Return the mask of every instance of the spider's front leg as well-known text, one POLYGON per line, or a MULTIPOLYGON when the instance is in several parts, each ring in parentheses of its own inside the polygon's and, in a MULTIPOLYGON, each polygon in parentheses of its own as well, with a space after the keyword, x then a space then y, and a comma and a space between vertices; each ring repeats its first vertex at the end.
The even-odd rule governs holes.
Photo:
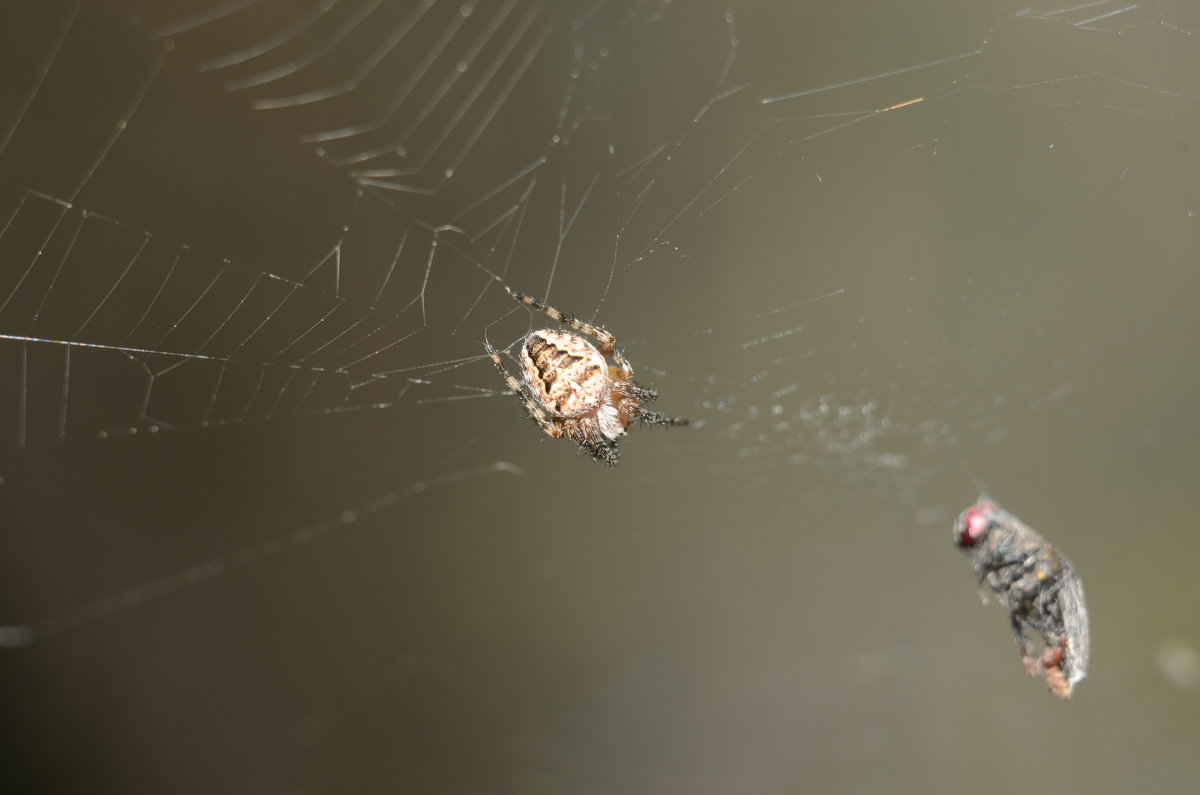
POLYGON ((543 431, 553 438, 562 438, 564 434, 562 426, 551 421, 541 409, 528 397, 519 381, 509 374, 495 348, 489 342, 486 346, 486 350, 497 370, 505 381, 507 385, 530 416, 543 431))
POLYGON ((616 350, 616 337, 602 327, 595 326, 574 316, 563 312, 551 306, 542 303, 533 297, 520 293, 508 291, 514 299, 542 312, 552 319, 576 332, 592 337, 597 341, 600 353, 606 357, 613 357, 624 370, 631 373, 632 371, 628 363, 616 350))

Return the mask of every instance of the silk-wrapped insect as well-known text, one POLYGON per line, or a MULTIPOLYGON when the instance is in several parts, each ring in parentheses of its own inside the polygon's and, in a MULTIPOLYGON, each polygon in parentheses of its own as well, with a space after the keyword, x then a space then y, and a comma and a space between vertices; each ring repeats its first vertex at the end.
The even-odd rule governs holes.
POLYGON ((1030 675, 1044 677, 1051 691, 1062 699, 1070 699, 1074 686, 1087 675, 1090 648, 1089 625, 1082 583, 1068 560, 1038 533, 992 500, 982 497, 977 503, 961 513, 954 526, 954 540, 957 546, 971 557, 981 588, 985 584, 996 594, 997 600, 1007 613, 1026 669, 1030 675), (1030 640, 1042 648, 1040 654, 1031 653, 1030 640))

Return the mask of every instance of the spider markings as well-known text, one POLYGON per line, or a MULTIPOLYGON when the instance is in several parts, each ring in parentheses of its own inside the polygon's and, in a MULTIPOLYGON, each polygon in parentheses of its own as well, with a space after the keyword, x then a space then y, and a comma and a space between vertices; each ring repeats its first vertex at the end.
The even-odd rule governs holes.
POLYGON ((1082 584, 1068 560, 1038 533, 993 501, 981 496, 979 501, 960 515, 954 526, 955 544, 971 557, 981 585, 986 582, 1008 614, 1026 671, 1033 676, 1044 676, 1051 691, 1060 698, 1069 699, 1076 684, 1086 676, 1090 651, 1089 625, 1082 584), (1028 628, 1040 635, 1045 646, 1037 659, 1030 657, 1025 632, 1028 628))
POLYGON ((615 336, 603 328, 595 326, 524 295, 510 292, 514 299, 542 312, 571 331, 542 329, 529 332, 520 344, 519 358, 524 384, 509 374, 496 350, 489 344, 487 351, 498 371, 533 419, 548 436, 571 439, 595 459, 611 467, 619 462, 617 441, 634 421, 663 426, 687 425, 688 421, 647 410, 643 407, 657 399, 657 392, 635 383, 631 365, 617 349, 615 336), (615 368, 607 365, 608 356, 616 362, 615 368), (597 346, 581 335, 595 338, 597 346))

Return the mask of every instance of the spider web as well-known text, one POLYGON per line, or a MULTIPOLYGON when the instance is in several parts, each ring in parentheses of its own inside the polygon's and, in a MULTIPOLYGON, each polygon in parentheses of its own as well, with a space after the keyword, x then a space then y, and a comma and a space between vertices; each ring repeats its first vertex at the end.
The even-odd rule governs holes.
MULTIPOLYGON (((1045 516, 1113 529, 1129 516, 1077 505, 1102 484, 1135 505, 1162 491, 1195 426, 1181 397, 1196 377, 1168 363, 1187 354, 1195 246, 1195 133, 1200 18, 1184 3, 903 4, 840 12, 823 4, 390 0, 31 0, 6 6, 0 115, 0 433, 8 558, 0 644, 62 670, 69 654, 99 654, 98 671, 142 670, 138 649, 165 636, 181 645, 164 670, 190 671, 201 645, 224 646, 232 668, 260 654, 295 670, 279 697, 310 686, 314 695, 262 711, 222 741, 216 715, 198 714, 205 748, 173 734, 145 780, 175 791, 188 764, 219 767, 194 789, 393 787, 443 791, 772 791, 794 774, 774 740, 753 751, 719 733, 683 729, 649 761, 630 748, 677 732, 669 718, 618 738, 642 698, 685 709, 693 686, 752 700, 799 692, 750 722, 766 737, 807 730, 798 715, 823 702, 770 667, 752 684, 764 636, 791 625, 783 604, 820 603, 832 588, 846 607, 820 611, 770 656, 831 682, 839 700, 880 679, 936 693, 941 661, 973 665, 944 626, 958 620, 920 560, 981 483, 1017 492, 1045 516), (617 472, 602 471, 532 428, 484 353, 485 341, 504 349, 546 320, 513 303, 507 291, 527 293, 611 330, 665 414, 690 417, 691 428, 633 432, 617 472), (712 646, 699 609, 676 644, 627 665, 603 646, 644 647, 659 628, 582 563, 590 553, 641 599, 685 610, 690 597, 718 613, 712 646), (920 623, 879 615, 869 594, 817 562, 832 557, 929 613, 920 623), (352 747, 374 733, 402 737, 416 749, 394 762, 352 747), (551 593, 600 626, 582 634, 536 607, 551 593), (333 637, 314 661, 298 663, 310 616, 333 637), (417 759, 421 748, 487 757, 473 770, 417 759), (834 639, 834 659, 813 663, 805 645, 817 632, 834 639), (714 661, 677 681, 672 661, 695 654, 714 661), (532 688, 524 700, 496 694, 506 674, 532 688), (377 699, 406 705, 398 724, 371 713, 377 699), (324 682, 358 680, 343 704, 324 682), (346 663, 337 647, 388 662, 346 663), (689 586, 709 576, 716 595, 697 596, 689 586), (536 685, 544 666, 574 672, 536 685), (494 669, 474 661, 479 648, 499 655, 494 669), (1158 417, 1136 419, 1149 391, 1158 417), (687 560, 679 579, 658 572, 687 560), (554 630, 572 641, 547 649, 554 630)), ((208 694, 239 711, 255 677, 234 674, 181 696, 181 708, 200 711, 208 694)), ((159 706, 131 702, 106 752, 127 761, 159 706)), ((832 761, 820 770, 830 792, 875 786, 832 761)), ((726 695, 702 703, 715 723, 745 715, 726 695)), ((1066 774, 1050 755, 1033 764, 1050 781, 1066 774)), ((87 679, 85 701, 97 708, 102 679, 87 679)), ((1077 549, 1088 534, 1064 527, 1064 548, 1077 549)), ((1165 780, 1196 772, 1180 761, 1165 780)))

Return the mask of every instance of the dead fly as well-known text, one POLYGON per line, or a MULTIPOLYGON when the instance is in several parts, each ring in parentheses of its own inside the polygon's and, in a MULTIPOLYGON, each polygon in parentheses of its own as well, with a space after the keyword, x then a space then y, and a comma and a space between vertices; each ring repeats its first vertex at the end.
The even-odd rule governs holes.
POLYGON ((954 527, 955 544, 972 558, 981 586, 985 583, 995 592, 998 601, 1008 614, 1026 670, 1033 676, 1044 676, 1052 692, 1063 699, 1069 698, 1075 685, 1086 676, 1089 657, 1089 628, 1082 584, 1068 561, 1036 531, 989 499, 983 497, 960 515, 954 527), (1028 631, 1041 637, 1034 639, 1042 649, 1040 656, 1031 656, 1028 631))

